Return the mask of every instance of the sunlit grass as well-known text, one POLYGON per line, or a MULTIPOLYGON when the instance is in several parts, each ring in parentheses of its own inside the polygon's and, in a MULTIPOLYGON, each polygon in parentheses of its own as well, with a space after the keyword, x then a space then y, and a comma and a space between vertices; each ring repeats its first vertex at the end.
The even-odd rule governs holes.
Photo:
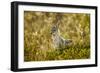
MULTIPOLYGON (((90 49, 91 51, 90 44, 90 16, 89 14, 79 13, 61 13, 45 12, 39 12, 25 11, 24 14, 24 61, 42 61, 59 60, 67 60, 82 59, 86 59, 90 58, 90 49), (55 25, 54 22, 56 20, 56 16, 58 15, 61 14, 62 18, 59 20, 61 21, 59 25, 60 35, 66 39, 72 39, 72 44, 63 48, 58 49, 54 49, 52 42, 50 31, 52 26, 55 25)), ((59 21, 58 19, 57 21, 59 21)))
POLYGON ((34 51, 27 55, 26 53, 25 57, 25 61, 34 61, 32 60, 37 61, 41 61, 50 60, 48 61, 53 60, 64 60, 68 59, 66 60, 80 59, 85 59, 90 58, 90 48, 81 48, 83 49, 75 48, 66 48, 68 49, 60 50, 47 50, 49 51, 38 50, 34 51))

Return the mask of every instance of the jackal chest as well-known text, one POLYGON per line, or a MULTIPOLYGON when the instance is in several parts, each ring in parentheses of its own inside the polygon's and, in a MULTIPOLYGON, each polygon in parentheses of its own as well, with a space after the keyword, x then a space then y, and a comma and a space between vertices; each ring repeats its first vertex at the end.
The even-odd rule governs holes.
POLYGON ((62 42, 61 39, 59 35, 52 35, 53 44, 55 48, 59 48, 59 46, 60 46, 62 42))

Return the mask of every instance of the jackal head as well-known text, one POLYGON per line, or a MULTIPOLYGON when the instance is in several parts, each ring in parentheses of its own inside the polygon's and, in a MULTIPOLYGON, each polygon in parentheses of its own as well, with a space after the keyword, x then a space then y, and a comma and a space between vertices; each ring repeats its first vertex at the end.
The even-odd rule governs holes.
POLYGON ((58 27, 56 25, 52 27, 51 30, 51 34, 55 34, 58 33, 58 27))

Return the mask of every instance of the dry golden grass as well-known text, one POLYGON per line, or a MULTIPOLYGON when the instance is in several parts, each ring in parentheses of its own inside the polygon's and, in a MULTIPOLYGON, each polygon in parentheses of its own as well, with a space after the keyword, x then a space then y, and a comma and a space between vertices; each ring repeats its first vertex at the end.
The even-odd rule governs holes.
POLYGON ((90 58, 90 16, 89 14, 79 13, 61 13, 45 12, 39 12, 25 11, 24 14, 24 61, 39 61, 56 60, 60 60, 77 59, 85 59, 90 58), (59 28, 61 36, 65 38, 66 39, 71 39, 73 40, 72 44, 66 47, 65 49, 61 50, 54 50, 54 48, 52 46, 52 41, 50 31, 52 26, 57 24, 55 23, 59 21, 60 21, 59 28), (57 19, 58 16, 62 18, 57 19))

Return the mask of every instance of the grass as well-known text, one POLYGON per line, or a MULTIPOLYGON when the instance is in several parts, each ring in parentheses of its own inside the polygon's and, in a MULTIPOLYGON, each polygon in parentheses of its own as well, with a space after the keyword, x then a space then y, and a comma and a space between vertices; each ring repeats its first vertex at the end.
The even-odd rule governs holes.
POLYGON ((90 48, 81 48, 83 49, 75 48, 67 48, 63 50, 47 50, 49 51, 38 50, 31 52, 30 55, 27 55, 26 53, 25 57, 25 61, 34 61, 32 60, 37 61, 46 61, 44 60, 48 61, 52 60, 50 61, 55 60, 68 60, 81 59, 86 59, 90 58, 90 48))
POLYGON ((90 49, 91 51, 90 44, 90 14, 78 13, 61 13, 45 12, 39 12, 29 11, 25 11, 24 14, 24 61, 28 62, 29 61, 42 61, 59 60, 68 60, 85 59, 89 59, 90 57, 90 49), (60 34, 60 35, 66 39, 72 39, 72 44, 64 48, 64 49, 62 48, 58 50, 53 48, 53 46, 50 31, 52 26, 57 24, 55 23, 60 20, 59 26, 60 34), (58 20, 57 17, 60 17, 58 20))

